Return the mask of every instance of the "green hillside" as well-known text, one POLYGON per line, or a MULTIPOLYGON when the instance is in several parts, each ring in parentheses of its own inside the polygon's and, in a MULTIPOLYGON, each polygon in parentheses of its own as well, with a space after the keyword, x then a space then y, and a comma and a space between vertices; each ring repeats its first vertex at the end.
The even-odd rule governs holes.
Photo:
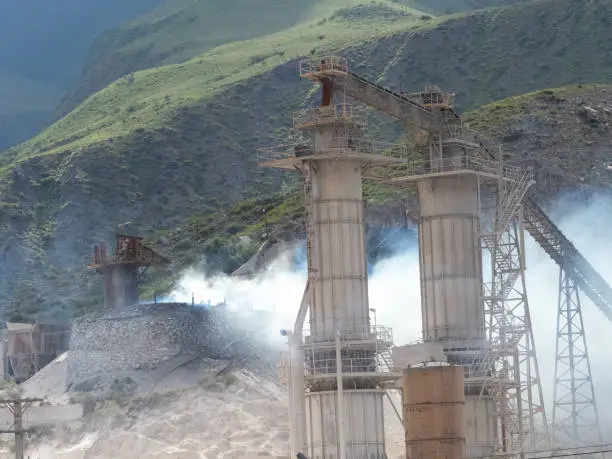
MULTIPOLYGON (((296 64, 300 57, 334 52, 346 56, 353 71, 396 89, 413 90, 431 81, 456 92, 460 109, 468 109, 509 96, 567 84, 612 82, 612 43, 608 39, 612 0, 596 0, 588 3, 569 0, 546 0, 438 19, 408 14, 386 4, 365 5, 338 11, 325 21, 297 25, 271 35, 216 47, 188 61, 134 73, 101 90, 39 136, 5 153, 0 174, 0 245, 3 249, 0 266, 5 274, 0 280, 0 308, 17 308, 11 301, 19 291, 22 303, 50 312, 86 305, 94 279, 83 275, 89 251, 95 241, 112 233, 118 223, 137 222, 143 235, 165 232, 161 238, 186 264, 223 247, 233 235, 257 234, 262 224, 254 216, 263 199, 276 199, 281 209, 275 214, 280 226, 279 233, 297 231, 285 216, 297 211, 297 201, 288 206, 285 196, 298 199, 287 173, 256 170, 256 148, 286 141, 292 111, 314 103, 313 85, 299 79, 296 64), (254 197, 232 214, 223 209, 254 197), (191 232, 196 235, 176 238, 191 232)), ((401 131, 393 122, 375 118, 374 131, 388 140, 401 131)), ((373 188, 369 192, 378 206, 386 206, 384 194, 373 188)), ((247 247, 231 253, 236 261, 252 247, 247 247)))
POLYGON ((313 24, 347 13, 354 19, 382 19, 397 16, 411 15, 421 17, 427 15, 438 16, 490 7, 516 3, 521 0, 305 0, 170 0, 153 11, 133 21, 108 31, 96 41, 87 60, 83 77, 73 92, 62 104, 57 112, 62 116, 74 108, 89 95, 105 87, 117 79, 132 72, 185 61, 222 44, 245 40, 275 33, 300 24, 313 24))
POLYGON ((449 14, 505 5, 510 4, 524 2, 529 0, 394 0, 396 3, 439 16, 449 14))
MULTIPOLYGON (((389 0, 382 0, 376 3, 366 0, 176 0, 168 2, 147 15, 107 32, 96 41, 88 58, 83 78, 73 93, 60 107, 61 114, 68 112, 90 94, 106 86, 121 77, 136 71, 186 61, 208 50, 221 45, 277 33, 302 24, 315 25, 337 12, 347 8, 356 8, 353 14, 370 18, 409 15, 422 16, 420 12, 389 0)), ((308 34, 307 27, 298 28, 295 32, 308 34)), ((322 33, 335 33, 327 29, 319 27, 322 33)))

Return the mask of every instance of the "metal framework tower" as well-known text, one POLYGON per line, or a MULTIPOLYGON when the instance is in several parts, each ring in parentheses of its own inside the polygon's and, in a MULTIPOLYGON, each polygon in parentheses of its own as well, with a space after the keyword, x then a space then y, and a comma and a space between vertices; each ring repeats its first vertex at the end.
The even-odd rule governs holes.
POLYGON ((518 214, 505 229, 498 232, 495 237, 483 237, 491 262, 491 284, 485 284, 485 310, 487 315, 488 357, 482 361, 489 375, 483 387, 483 394, 487 394, 494 399, 493 415, 497 419, 496 430, 497 443, 495 453, 520 456, 524 452, 549 448, 548 426, 545 413, 538 365, 526 291, 522 215, 519 207, 518 214))
POLYGON ((555 378, 552 427, 553 431, 553 447, 572 447, 597 444, 602 444, 602 440, 589 359, 578 287, 575 281, 561 267, 559 281, 559 293, 557 323, 555 378))
POLYGON ((114 254, 108 255, 106 249, 106 242, 94 247, 93 262, 87 267, 103 274, 104 278, 104 288, 105 308, 109 309, 120 308, 139 303, 139 287, 144 273, 149 267, 154 266, 166 265, 170 263, 166 258, 158 254, 143 244, 141 237, 117 234, 114 254))
POLYGON ((393 185, 408 186, 410 182, 416 183, 419 200, 419 241, 424 340, 441 344, 449 362, 463 366, 466 373, 465 384, 467 433, 466 444, 468 457, 480 457, 493 454, 518 455, 539 445, 547 445, 547 426, 526 292, 521 204, 532 182, 532 170, 513 167, 492 159, 475 134, 468 131, 451 111, 452 98, 434 87, 428 92, 411 95, 410 100, 418 101, 444 122, 441 133, 430 133, 416 150, 422 161, 409 167, 405 176, 386 180, 393 185), (490 257, 490 282, 484 282, 481 264, 485 253, 490 257))

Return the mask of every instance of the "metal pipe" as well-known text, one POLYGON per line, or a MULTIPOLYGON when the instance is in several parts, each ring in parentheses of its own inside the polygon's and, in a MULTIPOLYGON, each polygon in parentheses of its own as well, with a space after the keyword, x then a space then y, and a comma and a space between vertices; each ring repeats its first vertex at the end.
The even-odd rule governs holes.
POLYGON ((290 354, 290 376, 289 386, 291 400, 290 407, 290 417, 292 436, 292 443, 291 447, 293 457, 299 452, 304 452, 306 447, 306 430, 304 382, 304 353, 302 345, 303 337, 303 329, 305 320, 311 300, 311 295, 310 280, 308 278, 292 334, 289 338, 290 354))
POLYGON ((293 334, 287 334, 288 338, 289 358, 288 364, 289 366, 289 374, 287 380, 287 386, 289 398, 289 422, 290 444, 290 448, 291 456, 294 457, 298 454, 296 436, 295 411, 294 392, 293 381, 294 351, 293 334))
POLYGON ((341 347, 341 335, 339 329, 336 332, 336 363, 337 385, 337 420, 338 440, 339 452, 338 450, 339 459, 345 459, 344 419, 343 402, 343 391, 342 370, 341 347))
POLYGON ((403 428, 403 421, 402 416, 396 406, 390 394, 389 388, 384 391, 398 419, 402 425, 403 428))

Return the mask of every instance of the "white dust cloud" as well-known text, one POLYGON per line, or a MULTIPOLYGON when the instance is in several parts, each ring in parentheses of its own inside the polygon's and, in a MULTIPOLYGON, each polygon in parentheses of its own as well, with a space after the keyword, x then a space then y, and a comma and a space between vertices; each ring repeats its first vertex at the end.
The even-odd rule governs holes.
MULTIPOLYGON (((192 293, 196 303, 210 301, 214 304, 225 300, 233 309, 248 310, 263 310, 275 313, 266 332, 281 344, 280 328, 292 328, 302 296, 306 280, 306 271, 296 269, 290 253, 271 262, 266 270, 251 279, 244 279, 221 276, 209 278, 196 272, 186 273, 173 297, 178 301, 192 302, 192 293)), ((407 244, 394 255, 375 264, 369 278, 369 307, 377 311, 370 316, 380 325, 392 327, 396 345, 408 343, 421 338, 421 316, 418 253, 415 247, 407 244)), ((535 336, 547 412, 551 421, 554 371, 559 268, 528 235, 526 239, 527 290, 535 336)), ((610 197, 599 196, 587 202, 568 197, 559 201, 553 208, 551 216, 582 253, 608 282, 612 281, 612 201, 610 197)), ((607 343, 612 335, 612 324, 585 295, 581 294, 586 332, 593 376, 603 429, 612 426, 612 402, 606 391, 612 385, 612 370, 607 343)))

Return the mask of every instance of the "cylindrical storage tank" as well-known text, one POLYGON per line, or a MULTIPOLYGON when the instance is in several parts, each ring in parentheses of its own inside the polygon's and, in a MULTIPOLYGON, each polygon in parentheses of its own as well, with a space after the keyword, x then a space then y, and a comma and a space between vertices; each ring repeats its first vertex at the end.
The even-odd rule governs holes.
MULTIPOLYGON (((358 459, 387 459, 385 451, 385 438, 383 408, 384 391, 371 389, 373 390, 344 390, 343 396, 344 415, 342 421, 344 426, 345 452, 345 458, 358 459)), ((308 451, 306 455, 309 459, 339 459, 338 433, 337 426, 339 421, 337 415, 337 391, 326 391, 306 393, 306 403, 308 442, 308 451)))
POLYGON ((464 379, 464 371, 462 367, 441 364, 418 367, 410 367, 403 372, 403 408, 407 459, 463 459, 465 450, 464 379))
POLYGON ((367 287, 367 267, 365 241, 364 206, 362 196, 361 173, 361 163, 357 161, 339 161, 324 160, 318 161, 312 172, 312 221, 313 227, 311 260, 317 272, 314 282, 314 297, 310 309, 310 325, 313 341, 326 341, 335 336, 337 329, 345 335, 363 336, 369 329, 369 313, 367 287))
POLYGON ((482 272, 478 194, 478 182, 476 177, 472 175, 444 177, 420 181, 418 185, 418 192, 421 220, 419 224, 419 246, 422 300, 422 312, 424 337, 433 341, 458 340, 465 346, 472 347, 480 345, 484 334, 484 315, 482 303, 482 272))

